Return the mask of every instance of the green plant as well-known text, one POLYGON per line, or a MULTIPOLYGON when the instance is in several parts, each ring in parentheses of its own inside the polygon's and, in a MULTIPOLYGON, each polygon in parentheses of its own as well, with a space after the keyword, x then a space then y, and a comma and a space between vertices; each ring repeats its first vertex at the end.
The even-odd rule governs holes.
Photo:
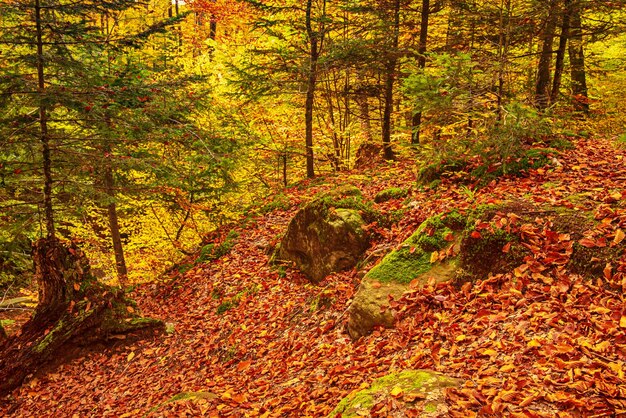
POLYGON ((274 196, 272 200, 264 205, 260 209, 260 213, 265 214, 279 210, 288 210, 291 206, 291 204, 288 197, 282 193, 274 196))
POLYGON ((217 307, 216 313, 221 315, 234 307, 238 306, 239 302, 239 300, 235 299, 228 299, 223 302, 217 307))
POLYGON ((208 244, 202 247, 200 254, 197 261, 199 263, 216 260, 229 253, 233 247, 236 243, 237 238, 239 237, 239 233, 233 230, 231 230, 227 235, 221 244, 208 244))

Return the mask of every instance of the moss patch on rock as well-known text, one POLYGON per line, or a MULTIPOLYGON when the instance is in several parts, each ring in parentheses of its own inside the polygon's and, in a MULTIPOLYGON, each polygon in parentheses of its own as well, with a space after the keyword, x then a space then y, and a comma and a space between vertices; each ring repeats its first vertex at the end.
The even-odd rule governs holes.
POLYGON ((407 370, 397 373, 393 373, 375 380, 366 389, 354 391, 341 401, 331 413, 328 418, 342 417, 349 418, 363 416, 369 416, 373 407, 380 402, 384 402, 393 397, 403 410, 426 417, 431 416, 442 416, 447 410, 444 401, 444 392, 445 388, 460 386, 461 381, 435 372, 424 370, 407 370))
MULTIPOLYGON (((451 281, 460 282, 486 278, 491 273, 495 274, 511 270, 522 264, 529 251, 519 243, 519 239, 516 235, 508 233, 492 221, 499 210, 497 206, 484 206, 465 214, 455 211, 426 219, 411 236, 395 250, 388 254, 365 275, 349 309, 348 330, 352 338, 356 339, 368 333, 377 326, 392 327, 394 318, 387 310, 390 298, 398 299, 408 288, 410 283, 422 285, 431 280, 439 282, 451 281), (508 253, 502 250, 507 245, 511 245, 508 253)), ((503 210, 514 209, 512 205, 499 207, 503 210)))
MULTIPOLYGON (((460 234, 467 223, 466 217, 455 211, 445 215, 439 215, 429 218, 422 223, 415 232, 396 249, 384 257, 382 261, 368 272, 365 278, 385 283, 392 282, 407 284, 428 272, 434 267, 443 263, 430 262, 434 251, 439 251, 453 246, 459 242, 460 234)), ((454 259, 443 262, 450 267, 456 263, 454 259)), ((452 276, 446 275, 445 280, 449 280, 452 276)))
POLYGON ((381 203, 389 200, 396 199, 402 199, 408 197, 408 190, 403 188, 392 187, 381 191, 377 193, 374 199, 375 203, 381 203))

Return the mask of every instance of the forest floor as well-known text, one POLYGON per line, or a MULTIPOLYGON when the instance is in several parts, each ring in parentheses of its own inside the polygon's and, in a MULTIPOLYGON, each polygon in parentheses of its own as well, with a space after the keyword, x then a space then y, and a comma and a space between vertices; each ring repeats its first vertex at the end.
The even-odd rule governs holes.
MULTIPOLYGON (((359 284, 359 274, 356 270, 331 275, 319 285, 311 285, 299 272, 289 269, 283 274, 270 268, 266 248, 276 243, 300 204, 336 184, 347 183, 360 187, 367 199, 389 187, 411 188, 409 205, 402 198, 375 205, 384 213, 406 207, 405 218, 391 229, 375 228, 376 239, 367 255, 370 268, 385 251, 403 242, 428 215, 518 198, 593 214, 599 226, 585 235, 587 249, 620 244, 626 227, 626 151, 601 138, 577 140, 575 149, 557 155, 557 167, 533 170, 519 178, 503 178, 475 192, 445 180, 437 190, 417 190, 414 165, 407 161, 320 178, 287 190, 290 209, 276 209, 237 228, 241 235, 230 253, 213 262, 197 264, 188 271, 136 289, 134 296, 145 315, 163 319, 168 325, 166 333, 135 342, 119 341, 101 350, 90 350, 26 382, 0 405, 1 416, 116 417, 203 416, 238 417, 320 417, 328 415, 342 398, 380 376, 403 369, 433 369, 464 380, 464 386, 446 393, 451 416, 583 417, 626 416, 626 256, 616 260, 592 281, 562 271, 561 266, 572 237, 552 231, 549 214, 540 212, 521 234, 534 256, 514 271, 458 288, 444 284, 413 290, 397 303, 397 326, 352 342, 346 333, 347 307, 359 284)), ((377 406, 379 416, 394 416, 394 399, 377 406)))

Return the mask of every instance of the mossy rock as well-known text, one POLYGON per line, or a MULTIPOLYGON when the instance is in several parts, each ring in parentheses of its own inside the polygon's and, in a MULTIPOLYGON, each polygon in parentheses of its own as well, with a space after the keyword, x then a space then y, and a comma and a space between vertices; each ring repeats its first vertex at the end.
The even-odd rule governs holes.
MULTIPOLYGON (((431 280, 438 282, 475 280, 485 278, 491 273, 495 274, 510 270, 522 264, 528 250, 520 244, 518 237, 495 227, 482 230, 479 238, 473 233, 476 222, 479 218, 482 223, 489 222, 498 212, 497 207, 483 207, 464 215, 454 210, 447 214, 434 216, 424 221, 413 234, 396 249, 388 254, 365 275, 349 309, 348 331, 352 338, 356 339, 369 333, 377 326, 392 327, 393 323, 392 314, 387 310, 390 297, 396 299, 409 289, 409 284, 420 286, 431 280), (511 249, 507 254, 502 251, 507 243, 511 243, 511 249)), ((500 206, 505 209, 510 206, 500 206)))
POLYGON ((407 197, 409 193, 407 189, 401 188, 393 187, 381 191, 377 193, 374 199, 375 203, 380 203, 385 202, 389 200, 396 199, 402 199, 407 197))
POLYGON ((381 402, 385 402, 391 398, 399 405, 398 411, 406 411, 406 416, 434 417, 446 415, 447 409, 444 399, 444 389, 452 387, 457 387, 461 385, 461 380, 428 370, 407 370, 397 373, 393 373, 374 380, 368 388, 354 391, 344 398, 330 414, 327 418, 348 418, 364 416, 371 416, 372 409, 381 402))
POLYGON ((363 205, 360 191, 353 187, 344 187, 318 197, 298 211, 290 223, 286 232, 272 258, 274 262, 281 261, 292 263, 313 282, 318 282, 324 279, 330 273, 353 268, 369 245, 369 237, 363 228, 366 223, 361 212, 357 208, 363 205))

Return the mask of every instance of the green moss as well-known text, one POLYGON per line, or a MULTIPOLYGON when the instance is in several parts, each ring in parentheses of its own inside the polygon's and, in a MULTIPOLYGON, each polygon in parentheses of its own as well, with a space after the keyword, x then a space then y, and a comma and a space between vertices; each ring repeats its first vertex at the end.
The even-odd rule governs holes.
POLYGON ((203 399, 206 400, 210 400, 218 398, 218 395, 211 392, 182 392, 174 396, 162 403, 152 408, 143 416, 144 418, 149 416, 165 405, 175 402, 187 401, 194 400, 199 400, 203 399))
POLYGON ((274 196, 272 200, 268 203, 264 205, 260 208, 260 213, 265 214, 279 210, 286 210, 290 209, 291 205, 288 196, 281 193, 274 196))
POLYGON ((340 208, 335 210, 334 215, 337 217, 334 219, 330 218, 329 223, 330 225, 337 228, 343 228, 344 223, 345 224, 349 225, 351 229, 358 233, 363 233, 361 228, 365 223, 358 211, 351 209, 340 208))
POLYGON ((462 214, 456 210, 449 213, 442 216, 441 220, 444 225, 454 231, 459 231, 463 230, 467 227, 468 221, 467 216, 462 214))
POLYGON ((408 190, 403 188, 392 187, 381 191, 377 193, 374 199, 375 203, 381 203, 393 199, 400 199, 404 198, 408 196, 408 190))
POLYGON ((385 283, 390 282, 409 283, 414 279, 426 273, 436 265, 430 262, 433 251, 438 251, 448 247, 454 243, 446 239, 451 233, 454 237, 454 231, 448 225, 457 229, 466 223, 465 218, 457 212, 452 212, 444 216, 440 215, 429 218, 423 222, 413 234, 403 243, 401 247, 385 256, 382 261, 369 271, 365 277, 385 283))
POLYGON ((441 179, 436 179, 428 183, 428 188, 430 188, 432 190, 437 190, 441 184, 442 183, 441 179))
POLYGON ((602 277, 604 269, 608 263, 613 262, 622 258, 625 252, 624 245, 613 247, 608 246, 599 248, 588 248, 574 241, 569 263, 567 266, 573 273, 579 274, 589 278, 602 277))
POLYGON ((181 264, 176 266, 177 271, 181 274, 183 274, 187 272, 193 268, 195 266, 192 264, 187 263, 185 264, 181 264))
POLYGON ((529 250, 520 244, 518 237, 492 225, 492 230, 486 229, 480 231, 480 238, 475 238, 471 236, 471 231, 466 231, 462 240, 461 245, 460 265, 462 266, 462 272, 456 280, 463 281, 481 279, 485 279, 490 273, 495 274, 511 270, 523 263, 525 257, 530 254, 529 250), (512 243, 509 252, 505 254, 501 251, 507 243, 512 243))
POLYGON ((223 302, 217 307, 216 313, 221 315, 234 307, 238 306, 239 302, 237 299, 228 299, 223 302))
POLYGON ((394 388, 400 388, 404 393, 417 392, 432 395, 436 400, 430 402, 424 406, 426 412, 437 411, 437 399, 441 399, 440 393, 443 388, 456 386, 460 383, 455 379, 429 371, 419 370, 408 370, 398 373, 394 373, 380 378, 373 381, 369 388, 353 392, 343 399, 331 413, 328 418, 339 416, 343 418, 351 418, 361 416, 367 413, 373 407, 375 403, 387 397, 394 388), (440 392, 436 395, 434 392, 440 392))
POLYGON ((424 412, 428 413, 432 413, 437 412, 437 406, 434 404, 429 403, 424 406, 424 412))
POLYGON ((7 319, 0 319, 0 327, 7 327, 13 325, 15 322, 15 320, 7 319))
POLYGON ((468 163, 464 158, 452 158, 454 159, 445 160, 422 167, 418 172, 417 179, 418 184, 424 185, 427 184, 431 184, 435 181, 447 176, 451 173, 454 173, 462 171, 467 167, 468 163))
POLYGON ((430 255, 421 251, 417 250, 412 253, 406 248, 394 251, 384 257, 382 261, 373 268, 367 273, 367 277, 382 282, 388 282, 409 283, 418 276, 427 272, 431 268, 430 255))
POLYGON ((559 150, 570 150, 575 149, 575 145, 569 140, 564 138, 556 138, 550 141, 549 140, 549 145, 553 148, 559 150))
POLYGON ((229 253, 236 243, 239 233, 233 230, 231 230, 221 244, 208 244, 202 247, 200 254, 197 261, 199 263, 216 260, 229 253))

